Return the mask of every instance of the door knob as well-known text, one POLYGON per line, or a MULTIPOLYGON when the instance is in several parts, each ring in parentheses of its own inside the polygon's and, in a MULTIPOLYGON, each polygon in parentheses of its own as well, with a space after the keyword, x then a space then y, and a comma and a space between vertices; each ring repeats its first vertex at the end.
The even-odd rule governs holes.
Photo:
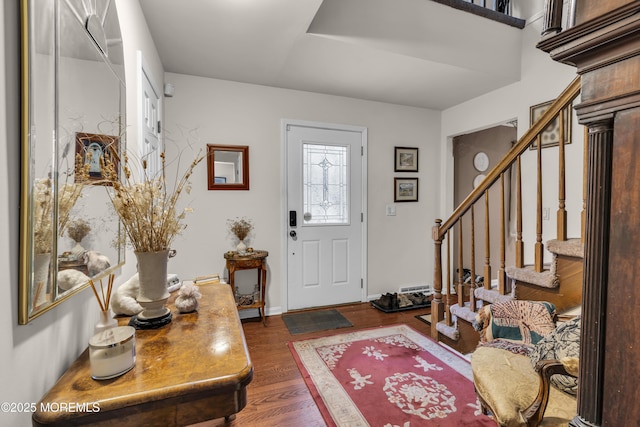
POLYGON ((292 238, 295 238, 296 236, 297 235, 295 230, 291 230, 289 234, 292 238))

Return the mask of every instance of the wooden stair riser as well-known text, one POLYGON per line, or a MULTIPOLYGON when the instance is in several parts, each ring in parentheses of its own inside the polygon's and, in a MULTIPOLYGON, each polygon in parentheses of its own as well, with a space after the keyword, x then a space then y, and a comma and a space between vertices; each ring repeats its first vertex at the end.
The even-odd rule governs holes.
POLYGON ((520 281, 516 281, 515 297, 519 300, 524 300, 547 301, 553 303, 556 307, 557 311, 561 312, 581 305, 582 295, 583 259, 561 255, 557 255, 556 273, 558 277, 560 284, 557 288, 545 288, 520 281))
POLYGON ((462 354, 473 352, 479 343, 479 334, 470 323, 463 319, 459 318, 457 320, 457 325, 459 333, 459 340, 454 340, 440 333, 438 335, 438 340, 443 343, 451 347, 462 354))

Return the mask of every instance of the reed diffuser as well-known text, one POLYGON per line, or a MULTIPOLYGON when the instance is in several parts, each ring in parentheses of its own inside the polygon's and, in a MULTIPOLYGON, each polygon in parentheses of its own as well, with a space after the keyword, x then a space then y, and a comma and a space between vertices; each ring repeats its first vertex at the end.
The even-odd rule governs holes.
POLYGON ((110 301, 115 275, 111 273, 108 277, 108 282, 106 288, 104 287, 102 279, 99 280, 99 290, 95 282, 91 279, 88 281, 91 287, 97 300, 101 310, 100 315, 100 319, 95 326, 94 331, 95 334, 110 328, 116 327, 118 324, 117 320, 113 318, 113 313, 110 307, 110 301))

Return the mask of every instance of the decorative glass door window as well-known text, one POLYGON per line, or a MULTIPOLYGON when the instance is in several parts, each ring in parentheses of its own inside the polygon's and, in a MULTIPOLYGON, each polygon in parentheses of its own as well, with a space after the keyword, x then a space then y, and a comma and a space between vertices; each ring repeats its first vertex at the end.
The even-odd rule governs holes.
POLYGON ((324 145, 303 143, 303 198, 304 224, 349 224, 349 155, 348 146, 332 145, 324 145))

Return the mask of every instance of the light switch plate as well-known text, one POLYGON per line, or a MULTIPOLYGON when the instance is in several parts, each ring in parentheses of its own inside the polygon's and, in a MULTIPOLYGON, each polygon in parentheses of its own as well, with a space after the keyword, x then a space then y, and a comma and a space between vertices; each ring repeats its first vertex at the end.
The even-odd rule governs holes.
POLYGON ((386 205, 386 215, 389 216, 395 216, 396 214, 396 206, 393 204, 388 204, 390 205, 386 205))

